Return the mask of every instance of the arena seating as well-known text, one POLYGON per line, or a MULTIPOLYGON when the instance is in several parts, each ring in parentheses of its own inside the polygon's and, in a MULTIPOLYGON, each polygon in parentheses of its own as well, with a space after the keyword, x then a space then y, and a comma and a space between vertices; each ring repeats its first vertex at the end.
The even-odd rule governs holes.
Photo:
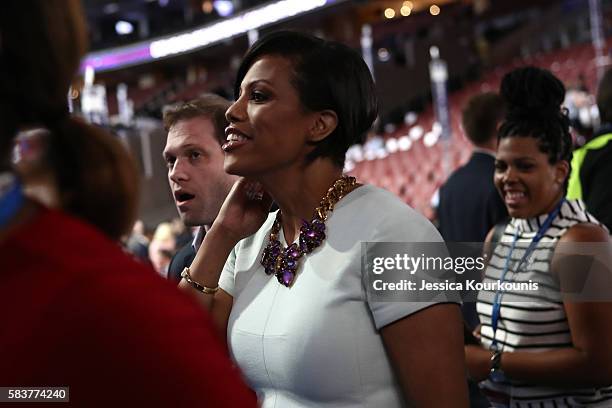
MULTIPOLYGON (((435 217, 430 202, 435 192, 444 182, 450 173, 468 160, 471 153, 471 146, 462 132, 460 124, 462 107, 471 96, 484 91, 496 91, 505 73, 519 66, 533 65, 549 69, 569 86, 577 82, 579 75, 583 75, 588 89, 594 94, 597 81, 597 69, 593 47, 589 44, 579 44, 562 49, 525 58, 518 58, 504 66, 498 67, 485 73, 480 80, 469 84, 460 90, 450 95, 452 136, 447 148, 440 141, 432 146, 426 146, 423 137, 413 141, 409 150, 390 152, 384 157, 356 162, 350 172, 364 182, 376 185, 395 193, 410 205, 430 218, 435 217)), ((433 128, 433 109, 430 104, 425 111, 419 115, 418 121, 411 126, 403 126, 392 133, 384 134, 383 138, 387 140, 409 134, 411 128, 419 126, 426 132, 433 128)), ((608 50, 612 45, 612 38, 608 38, 606 46, 608 50)))

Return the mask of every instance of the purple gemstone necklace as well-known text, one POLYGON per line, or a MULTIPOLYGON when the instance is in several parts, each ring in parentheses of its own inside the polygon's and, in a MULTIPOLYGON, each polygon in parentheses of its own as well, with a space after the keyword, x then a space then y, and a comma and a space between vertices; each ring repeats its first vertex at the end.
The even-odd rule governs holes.
POLYGON ((264 267, 266 274, 270 275, 274 274, 279 282, 289 288, 294 282, 300 258, 304 255, 310 253, 320 245, 326 237, 325 232, 325 221, 337 202, 356 187, 357 183, 355 177, 344 176, 334 182, 325 195, 316 209, 314 217, 310 222, 303 220, 299 236, 299 244, 293 243, 284 249, 278 238, 281 227, 281 214, 279 210, 270 232, 269 242, 263 252, 261 263, 264 267))

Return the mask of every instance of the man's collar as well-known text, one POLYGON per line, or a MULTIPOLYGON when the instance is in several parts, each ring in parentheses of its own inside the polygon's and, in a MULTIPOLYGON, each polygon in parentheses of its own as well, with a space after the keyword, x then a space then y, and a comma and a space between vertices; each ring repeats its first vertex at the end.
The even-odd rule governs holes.
POLYGON ((197 231, 191 244, 191 245, 194 250, 194 252, 197 252, 209 227, 207 226, 200 226, 197 231))
POLYGON ((486 149, 487 148, 477 147, 475 146, 473 149, 473 153, 481 153, 489 155, 493 157, 495 157, 496 153, 494 150, 486 149))

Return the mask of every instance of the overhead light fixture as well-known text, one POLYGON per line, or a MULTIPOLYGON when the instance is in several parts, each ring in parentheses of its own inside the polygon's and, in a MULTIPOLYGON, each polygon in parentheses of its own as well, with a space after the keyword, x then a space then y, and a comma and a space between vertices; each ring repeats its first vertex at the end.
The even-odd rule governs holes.
POLYGON ((436 16, 440 14, 440 7, 434 4, 435 5, 431 5, 429 10, 431 15, 436 16))
POLYGON ((226 17, 234 13, 234 6, 232 1, 228 0, 216 0, 212 3, 214 8, 221 17, 226 17))
POLYGON ((246 33, 251 30, 324 6, 333 1, 329 0, 281 0, 244 13, 239 15, 202 28, 151 42, 149 48, 151 57, 155 59, 196 49, 223 40, 228 39, 236 35, 246 33))
POLYGON ((127 21, 119 20, 115 25, 115 31, 120 35, 127 35, 131 34, 134 30, 134 28, 133 24, 127 21))
POLYGON ((278 0, 255 8, 244 11, 237 15, 201 27, 148 41, 144 41, 125 46, 89 53, 81 63, 80 72, 84 71, 86 66, 91 65, 101 72, 149 62, 156 59, 191 51, 212 45, 269 25, 321 8, 340 3, 346 0, 278 0))
POLYGON ((409 16, 411 14, 412 8, 411 8, 407 6, 402 6, 400 10, 400 14, 403 16, 409 16))
POLYGON ((395 16, 395 10, 394 10, 391 8, 387 8, 386 10, 385 8, 384 14, 385 18, 390 19, 394 18, 395 16))

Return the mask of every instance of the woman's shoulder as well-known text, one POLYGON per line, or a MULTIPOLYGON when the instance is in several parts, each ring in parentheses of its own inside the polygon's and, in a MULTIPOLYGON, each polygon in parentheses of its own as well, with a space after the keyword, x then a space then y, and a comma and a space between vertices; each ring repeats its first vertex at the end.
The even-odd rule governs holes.
POLYGON ((379 187, 369 184, 364 184, 350 193, 344 200, 338 203, 337 208, 340 208, 344 206, 357 207, 365 211, 369 211, 383 215, 391 213, 393 214, 397 213, 408 214, 412 216, 419 216, 421 215, 398 197, 392 193, 379 187))
POLYGON ((604 225, 599 222, 596 218, 587 211, 584 203, 578 199, 566 200, 561 212, 562 217, 561 221, 566 223, 567 230, 560 239, 560 242, 607 242, 609 239, 609 232, 604 225))
POLYGON ((561 237, 559 242, 609 242, 609 235, 605 228, 599 224, 585 222, 575 224, 567 230, 567 232, 561 237))
POLYGON ((417 239, 423 241, 437 241, 441 239, 435 228, 427 218, 404 202, 399 197, 388 191, 372 185, 365 184, 346 197, 350 199, 338 208, 343 208, 353 216, 358 218, 362 223, 371 224, 372 228, 383 235, 391 232, 392 237, 398 235, 396 238, 407 240, 417 239))

